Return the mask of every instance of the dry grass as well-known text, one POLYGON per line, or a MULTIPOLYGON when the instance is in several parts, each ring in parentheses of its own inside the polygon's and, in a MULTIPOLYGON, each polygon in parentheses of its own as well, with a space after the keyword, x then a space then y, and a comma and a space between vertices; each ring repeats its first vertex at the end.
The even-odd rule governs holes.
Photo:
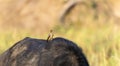
MULTIPOLYGON (((66 28, 66 29, 62 27, 56 26, 54 29, 55 33, 55 37, 60 36, 71 40, 75 42, 81 47, 82 47, 82 48, 88 59, 91 66, 119 66, 120 58, 120 31, 114 32, 113 31, 114 27, 109 24, 109 25, 101 27, 98 27, 100 28, 94 26, 90 27, 84 27, 80 28, 80 29, 74 26, 75 27, 66 28)), ((40 38, 46 39, 47 35, 47 33, 43 35, 34 33, 33 31, 33 33, 25 31, 23 31, 13 30, 15 31, 0 32, 0 53, 4 52, 6 50, 13 45, 13 44, 27 36, 35 38, 39 38, 42 39, 40 38)))
MULTIPOLYGON (((114 16, 111 16, 108 12, 106 17, 106 12, 104 12, 105 9, 105 11, 109 8, 104 4, 103 4, 101 9, 97 13, 96 10, 92 7, 91 3, 87 2, 86 5, 82 4, 83 5, 79 5, 75 8, 75 13, 74 10, 66 17, 66 21, 68 21, 66 25, 55 25, 57 21, 58 14, 61 9, 62 5, 65 2, 63 1, 55 1, 53 0, 49 2, 50 1, 44 0, 36 0, 32 2, 26 3, 28 2, 24 2, 21 0, 0 0, 0 44, 0 53, 4 52, 6 50, 10 47, 15 43, 20 40, 26 37, 29 37, 46 39, 48 32, 49 34, 49 29, 54 29, 55 37, 59 36, 62 37, 69 39, 75 42, 81 47, 83 48, 83 50, 87 57, 91 66, 120 66, 120 33, 119 20, 116 20, 114 16), (81 7, 79 11, 78 7, 81 7), (52 4, 51 6, 50 4, 51 2, 52 4), (34 4, 34 7, 30 7, 33 6, 34 4), (43 2, 38 2, 41 1, 43 2), (52 28, 51 26, 52 24, 52 28)), ((104 0, 98 0, 100 3, 104 0)), ((113 2, 113 0, 110 1, 113 2)), ((28 0, 24 0, 26 1, 28 0)), ((107 1, 109 0, 105 0, 107 1)))

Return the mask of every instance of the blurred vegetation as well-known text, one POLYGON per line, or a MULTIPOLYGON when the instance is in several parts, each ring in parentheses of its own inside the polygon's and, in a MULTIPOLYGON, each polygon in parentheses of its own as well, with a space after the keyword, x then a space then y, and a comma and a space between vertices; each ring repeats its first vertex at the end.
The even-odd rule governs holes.
POLYGON ((85 2, 81 4, 76 5, 67 15, 65 18, 65 22, 61 23, 62 22, 57 21, 59 14, 59 13, 66 2, 70 0, 65 1, 63 0, 50 0, 52 1, 46 0, 30 0, 32 1, 27 0, 21 1, 23 0, 0 0, 0 54, 6 50, 10 47, 15 43, 20 40, 26 37, 30 37, 42 39, 46 39, 50 29, 53 29, 54 31, 55 37, 60 36, 58 37, 63 37, 71 40, 77 43, 83 50, 89 61, 90 65, 91 66, 120 66, 120 30, 119 9, 120 11, 119 7, 120 1, 118 0, 85 0, 85 2))

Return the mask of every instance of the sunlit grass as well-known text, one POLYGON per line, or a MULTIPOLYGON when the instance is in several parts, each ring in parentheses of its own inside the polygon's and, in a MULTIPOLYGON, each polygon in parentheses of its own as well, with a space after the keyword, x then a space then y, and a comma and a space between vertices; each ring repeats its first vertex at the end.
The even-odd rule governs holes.
MULTIPOLYGON (((120 51, 119 53, 120 49, 120 31, 114 32, 114 27, 110 24, 105 26, 104 25, 101 27, 94 26, 94 27, 88 26, 90 27, 83 26, 82 28, 78 28, 74 26, 75 27, 65 28, 61 27, 57 28, 54 29, 55 33, 54 32, 56 38, 58 36, 66 38, 73 41, 80 46, 83 50, 83 51, 87 57, 91 66, 120 66, 119 61, 120 63, 120 51)), ((0 53, 4 52, 6 50, 10 47, 15 43, 21 40, 26 37, 29 37, 41 39, 45 39, 47 36, 47 34, 42 35, 34 33, 34 32, 20 31, 15 30, 13 31, 0 32, 0 53)))
POLYGON ((114 32, 114 26, 111 25, 113 24, 107 24, 105 25, 101 26, 103 27, 96 27, 94 26, 90 27, 92 26, 88 27, 86 26, 82 28, 76 28, 75 25, 73 29, 72 26, 70 29, 66 29, 66 30, 62 28, 59 30, 62 31, 62 36, 63 36, 75 42, 81 47, 82 47, 83 50, 87 57, 89 61, 91 66, 119 66, 120 64, 119 65, 120 59, 120 51, 119 53, 120 49, 120 33, 119 29, 117 32, 114 32))
MULTIPOLYGON (((54 30, 55 37, 63 37, 73 41, 80 46, 87 57, 91 66, 120 66, 120 29, 119 29, 113 24, 118 23, 114 21, 112 10, 105 6, 107 5, 103 3, 103 4, 100 2, 105 2, 107 1, 113 3, 119 1, 107 0, 93 0, 87 1, 89 0, 86 0, 86 3, 80 5, 80 12, 78 11, 74 11, 74 8, 72 12, 73 13, 68 13, 71 14, 67 16, 74 16, 74 18, 78 18, 79 19, 75 21, 79 21, 78 23, 76 22, 72 22, 76 24, 71 24, 69 25, 70 18, 68 17, 68 24, 66 28, 66 25, 58 25, 53 28, 54 30), (95 1, 100 7, 101 5, 100 9, 95 7, 94 8, 95 4, 91 2, 91 1, 95 1), (77 16, 73 15, 75 14, 79 15, 77 16), (109 14, 107 13, 110 12, 109 14)), ((17 5, 17 2, 20 2, 16 0, 14 3, 12 2, 11 3, 9 1, 11 1, 13 0, 4 0, 9 2, 9 3, 5 5, 3 5, 2 2, 6 3, 2 0, 0 0, 1 1, 1 7, 6 5, 6 8, 4 7, 1 9, 0 22, 0 54, 4 52, 5 50, 9 49, 12 45, 26 37, 29 37, 41 39, 46 39, 49 32, 49 29, 44 29, 49 26, 44 25, 44 21, 48 20, 46 19, 50 19, 46 14, 48 14, 51 18, 53 14, 54 15, 58 14, 57 9, 53 9, 47 6, 41 8, 34 5, 36 10, 31 10, 35 8, 30 6, 30 9, 26 7, 27 6, 21 6, 24 8, 15 7, 14 9, 10 9, 14 6, 8 7, 7 6, 12 5, 17 5), (46 31, 48 31, 48 33, 40 33, 43 31, 39 29, 42 29, 46 31), (44 14, 48 17, 42 16, 40 15, 43 14, 44 14), (38 12, 40 11, 38 10, 42 11, 42 8, 44 12, 38 12), (41 20, 41 18, 43 18, 46 20, 41 20), (18 11, 19 9, 24 9, 19 11, 18 11), (30 15, 24 15, 26 14, 32 14, 30 15), (48 11, 49 10, 50 8, 50 11, 48 11), (26 12, 25 14, 23 13, 26 12), (44 9, 45 7, 45 11, 44 9), (9 13, 9 17, 8 15, 9 13), (38 30, 38 34, 37 32, 38 30), (47 11, 46 10, 47 8, 47 11), (11 11, 12 10, 14 11, 11 11)), ((60 2, 56 0, 57 1, 52 0, 51 2, 55 2, 55 4, 61 3, 60 2)), ((46 0, 46 2, 42 3, 41 2, 39 3, 45 5, 43 4, 50 3, 46 0)), ((49 24, 52 25, 53 25, 51 21, 49 24)), ((114 7, 112 4, 110 5, 114 7)), ((67 18, 66 16, 66 20, 67 22, 67 18)), ((24 4, 24 1, 20 1, 23 2, 24 4)), ((55 19, 51 20, 54 21, 54 20, 55 19)), ((27 5, 28 6, 29 8, 29 5, 27 5)), ((55 23, 57 23, 56 21, 55 23)), ((79 7, 78 8, 79 10, 79 7)))
MULTIPOLYGON (((93 25, 94 26, 82 26, 81 28, 77 28, 79 27, 75 25, 71 26, 68 28, 61 27, 57 26, 54 30, 55 37, 63 37, 73 41, 80 46, 83 50, 83 51, 87 57, 87 59, 88 59, 91 66, 120 66, 119 61, 120 63, 120 51, 119 53, 120 49, 120 31, 114 32, 114 26, 113 28, 112 24, 107 24, 109 25, 104 25, 101 27, 93 25)), ((4 31, 6 32, 2 31, 0 33, 0 53, 2 53, 9 48, 15 43, 21 40, 26 37, 29 37, 41 39, 46 39, 46 38, 48 34, 42 34, 36 33, 29 31, 25 30, 21 31, 16 30, 13 30, 9 31, 4 31)))
POLYGON ((26 37, 29 37, 38 38, 40 39, 46 36, 42 35, 36 35, 29 32, 24 31, 20 31, 12 30, 14 31, 10 31, 0 32, 0 54, 6 50, 14 44, 19 41, 26 37))

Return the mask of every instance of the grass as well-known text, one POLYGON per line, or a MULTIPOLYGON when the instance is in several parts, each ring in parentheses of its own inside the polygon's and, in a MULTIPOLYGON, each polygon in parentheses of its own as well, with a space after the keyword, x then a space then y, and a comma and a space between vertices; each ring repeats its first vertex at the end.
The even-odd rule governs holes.
MULTIPOLYGON (((120 63, 120 51, 119 53, 120 49, 120 31, 116 32, 117 33, 113 32, 113 28, 110 23, 110 25, 104 26, 97 28, 99 27, 93 27, 95 28, 88 26, 90 27, 83 27, 79 29, 77 29, 77 27, 73 26, 75 27, 71 27, 68 29, 67 27, 66 29, 62 27, 56 26, 58 27, 54 28, 55 32, 55 37, 60 36, 71 40, 77 43, 83 50, 83 51, 87 57, 91 66, 120 66, 119 61, 120 63)), ((0 32, 0 53, 4 52, 6 50, 10 47, 15 43, 20 40, 28 36, 29 37, 44 39, 47 37, 47 34, 41 35, 37 35, 39 34, 32 33, 25 31, 15 31, 17 30, 13 31, 0 32)))
MULTIPOLYGON (((61 26, 58 25, 53 28, 55 33, 55 37, 60 36, 58 37, 63 37, 73 41, 80 46, 83 50, 83 51, 87 57, 88 60, 90 64, 90 66, 120 66, 120 31, 118 27, 113 24, 118 22, 115 22, 113 16, 112 17, 110 16, 111 12, 110 13, 110 14, 106 16, 106 11, 104 13, 104 10, 106 10, 108 9, 103 8, 103 10, 101 8, 99 13, 99 11, 97 12, 94 6, 94 3, 93 5, 88 3, 85 4, 87 5, 81 5, 81 7, 78 19, 79 22, 75 22, 75 24, 67 24, 67 27, 62 25, 63 26, 59 25, 61 26), (102 10, 102 13, 101 11, 102 10)), ((27 19, 28 21, 25 19, 23 19, 19 16, 17 12, 13 13, 9 12, 12 14, 5 14, 8 15, 2 20, 2 14, 0 17, 0 54, 2 53, 9 48, 15 43, 21 40, 26 37, 31 37, 35 38, 46 39, 48 33, 44 33, 41 29, 42 27, 44 31, 44 29, 45 28, 49 26, 44 25, 44 22, 38 20, 38 21, 31 20, 31 18, 29 18, 27 19), (21 27, 21 25, 25 25, 24 24, 28 26, 29 29, 23 29, 26 27, 21 27), (8 17, 14 19, 7 20, 7 23, 5 19, 6 19, 7 16, 8 17), (23 21, 21 20, 26 21, 23 24, 19 23, 19 21, 23 21), (14 14, 18 16, 14 17, 14 14), (13 17, 11 16, 9 15, 13 15, 13 17), (38 32, 38 33, 36 32, 37 30, 38 32), (33 30, 32 28, 33 26, 33 30), (39 24, 41 25, 38 25, 39 24), (29 27, 30 26, 32 27, 29 27)), ((41 13, 39 15, 39 10, 38 13, 35 11, 35 15, 38 14, 38 18, 42 18, 43 18, 42 16, 40 17, 41 13)), ((78 12, 74 12, 73 10, 73 14, 78 14, 78 12)), ((107 5, 100 4, 104 7, 107 5)), ((9 11, 7 10, 2 10, 5 11, 9 11)), ((45 7, 48 8, 48 7, 49 6, 45 7)), ((68 22, 70 18, 69 17, 68 22)), ((47 20, 46 17, 45 20, 47 20)), ((47 30, 45 30, 45 31, 49 31, 47 30)), ((100 1, 102 0, 97 0, 100 1)), ((118 1, 113 1, 116 2, 118 1)), ((107 1, 109 0, 105 0, 107 1)), ((110 0, 112 1, 114 0, 110 0)), ((53 2, 55 2, 54 0, 53 2)), ((33 14, 32 16, 34 16, 33 14)))
POLYGON ((100 28, 94 27, 95 28, 91 27, 86 27, 79 29, 75 28, 71 28, 67 30, 67 32, 62 33, 65 34, 64 36, 75 42, 81 47, 82 47, 83 50, 87 57, 89 61, 91 66, 119 66, 120 58, 120 51, 119 53, 120 49, 119 50, 120 46, 119 44, 120 42, 120 33, 119 31, 115 33, 114 31, 113 33, 114 28, 115 27, 111 26, 111 23, 110 25, 99 27, 100 28))

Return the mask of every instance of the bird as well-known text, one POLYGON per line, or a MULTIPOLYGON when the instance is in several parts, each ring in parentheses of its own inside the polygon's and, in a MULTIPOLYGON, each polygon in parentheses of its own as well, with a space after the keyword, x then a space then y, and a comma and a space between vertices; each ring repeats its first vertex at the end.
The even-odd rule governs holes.
POLYGON ((47 39, 48 42, 52 40, 54 35, 53 32, 53 30, 50 30, 50 34, 49 32, 47 39))

